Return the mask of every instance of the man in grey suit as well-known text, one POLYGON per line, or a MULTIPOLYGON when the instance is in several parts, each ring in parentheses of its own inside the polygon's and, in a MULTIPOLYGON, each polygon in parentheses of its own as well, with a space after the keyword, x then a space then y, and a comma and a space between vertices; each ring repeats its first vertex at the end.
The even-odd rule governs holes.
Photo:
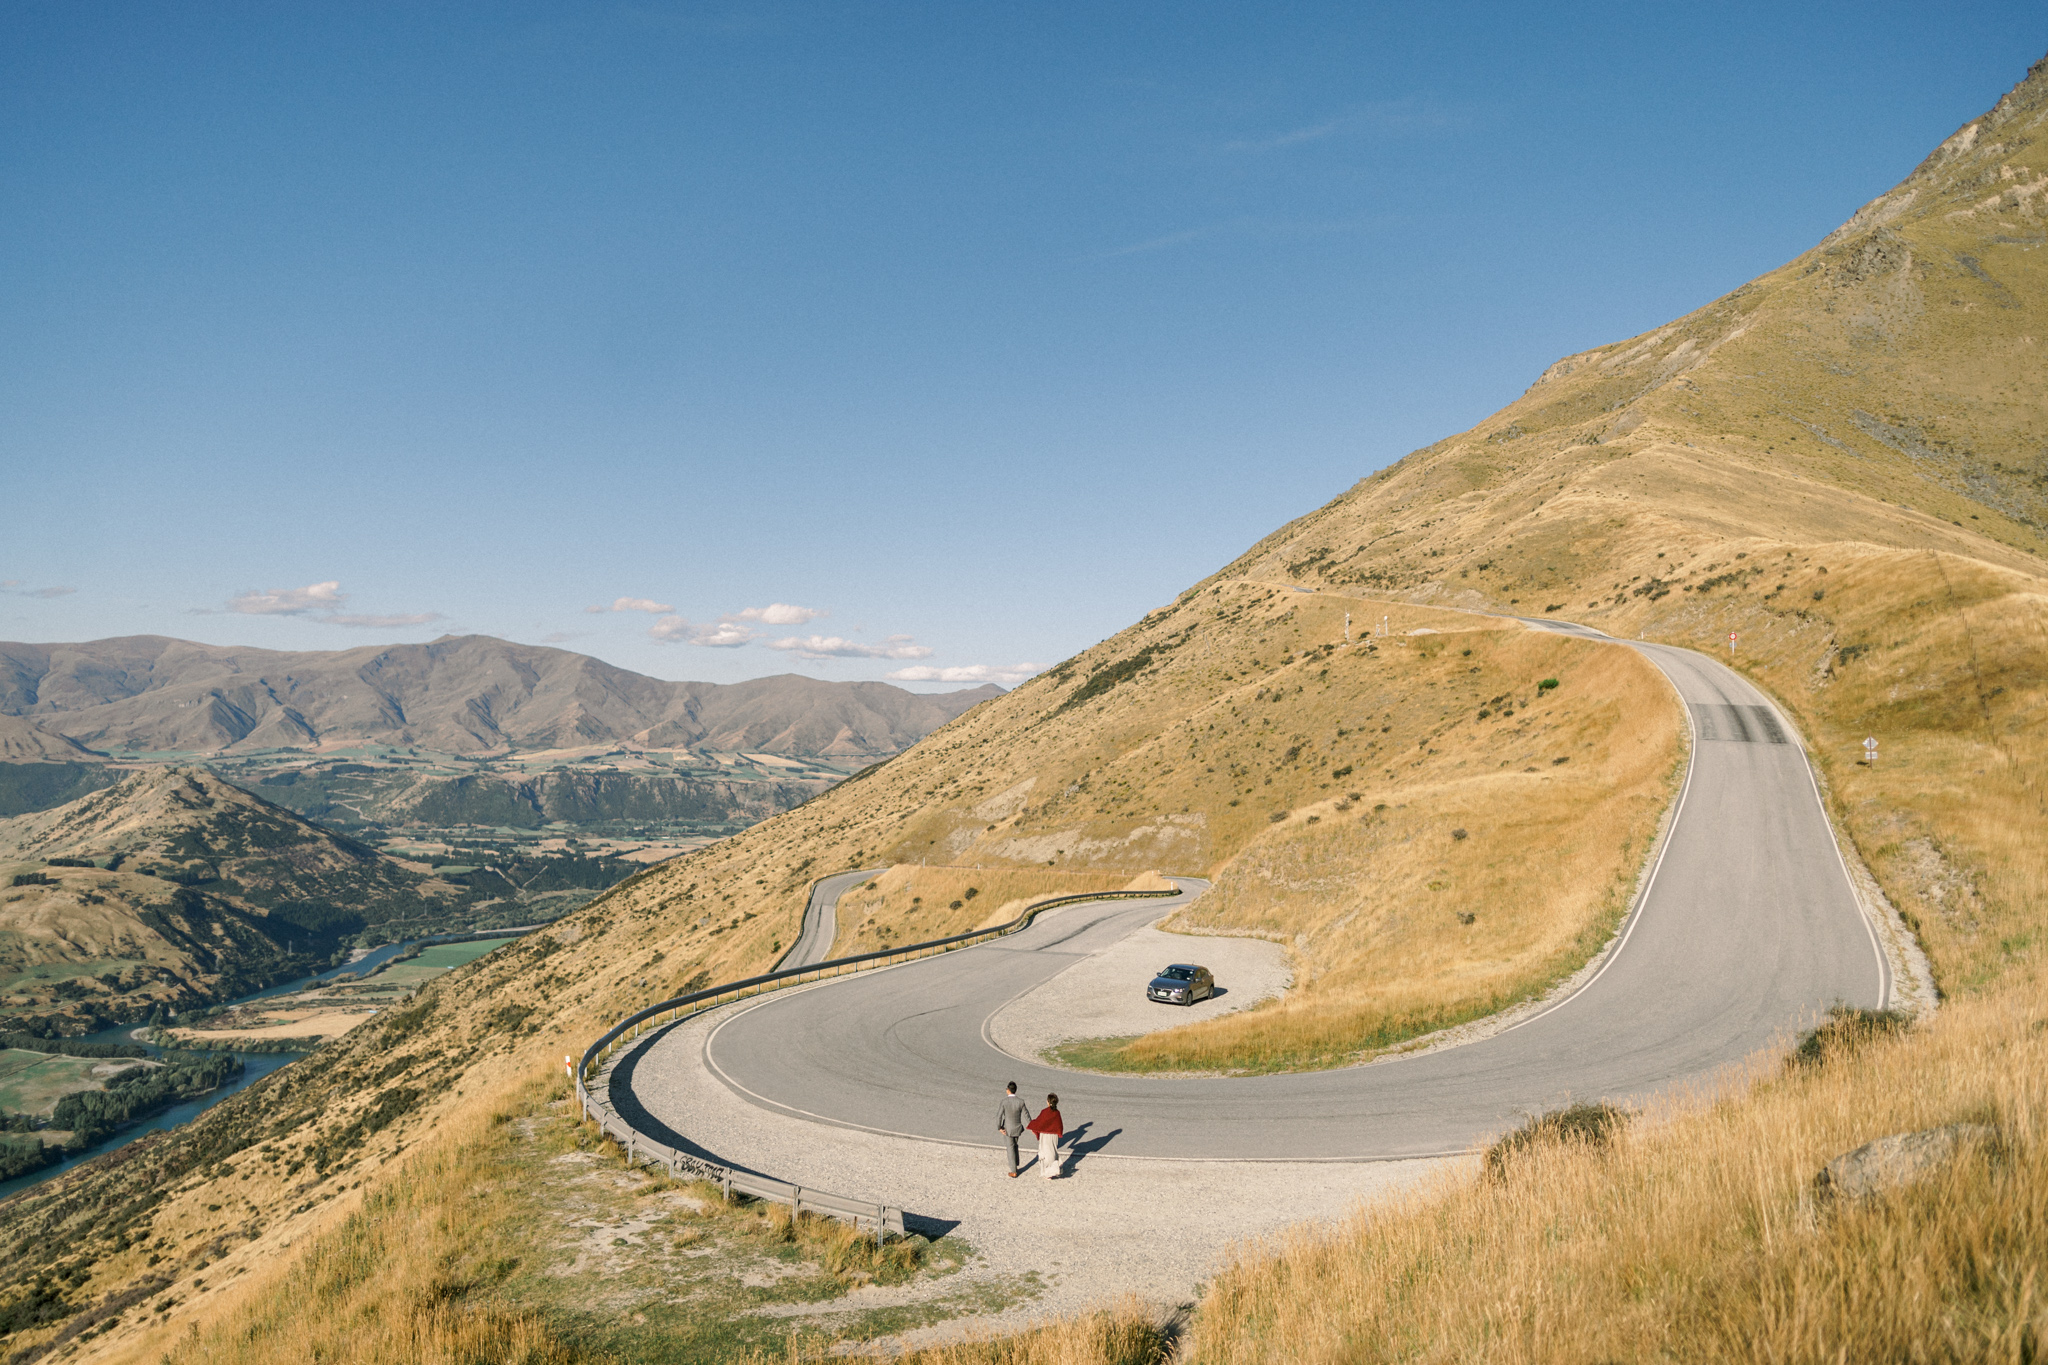
POLYGON ((1008 1175, 1011 1179, 1019 1176, 1019 1140, 1032 1116, 1023 1100, 1017 1095, 1017 1084, 1013 1081, 1008 1084, 1006 1093, 999 1103, 998 1130, 1006 1139, 1008 1175))

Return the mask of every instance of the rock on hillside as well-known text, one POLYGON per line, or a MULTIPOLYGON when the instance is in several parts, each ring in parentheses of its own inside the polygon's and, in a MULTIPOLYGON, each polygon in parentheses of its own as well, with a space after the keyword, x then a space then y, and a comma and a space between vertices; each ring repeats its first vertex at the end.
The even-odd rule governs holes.
POLYGON ((516 644, 486 636, 445 637, 427 644, 297 653, 205 645, 151 635, 71 644, 0 643, 0 715, 27 718, 41 730, 102 751, 190 753, 371 744, 424 747, 457 754, 498 753, 625 743, 860 759, 892 755, 1000 689, 986 687, 927 696, 878 682, 844 683, 787 675, 728 685, 657 680, 568 651, 516 644))

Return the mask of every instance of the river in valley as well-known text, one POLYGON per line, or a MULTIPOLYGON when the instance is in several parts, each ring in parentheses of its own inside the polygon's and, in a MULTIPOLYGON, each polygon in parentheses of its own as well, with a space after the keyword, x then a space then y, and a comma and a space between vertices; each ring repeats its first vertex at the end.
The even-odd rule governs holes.
MULTIPOLYGON (((307 1053, 236 1053, 245 1067, 241 1074, 222 1087, 173 1106, 49 1167, 0 1182, 0 1200, 56 1177, 80 1163, 115 1150, 153 1132, 162 1131, 190 1121, 209 1108, 307 1053)), ((236 1005, 296 992, 349 972, 366 976, 413 947, 471 937, 463 935, 437 935, 378 947, 356 960, 313 976, 261 990, 227 1003, 236 1005)), ((156 1057, 164 1050, 129 1036, 141 1024, 131 1023, 66 1040, 93 1043, 140 1044, 156 1057)), ((524 928, 492 937, 514 937, 529 930, 524 928)))

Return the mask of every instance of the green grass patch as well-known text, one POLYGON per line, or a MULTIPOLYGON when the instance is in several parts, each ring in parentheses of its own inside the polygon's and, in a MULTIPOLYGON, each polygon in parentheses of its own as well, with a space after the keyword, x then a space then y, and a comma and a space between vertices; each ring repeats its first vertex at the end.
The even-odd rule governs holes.
POLYGON ((365 984, 389 988, 402 988, 416 986, 481 957, 513 940, 498 938, 434 945, 423 948, 415 955, 391 963, 368 978, 365 984))
POLYGON ((93 1074, 95 1067, 122 1065, 121 1061, 72 1057, 12 1049, 0 1050, 0 1111, 15 1113, 44 1113, 51 1110, 62 1095, 99 1088, 100 1082, 93 1074))

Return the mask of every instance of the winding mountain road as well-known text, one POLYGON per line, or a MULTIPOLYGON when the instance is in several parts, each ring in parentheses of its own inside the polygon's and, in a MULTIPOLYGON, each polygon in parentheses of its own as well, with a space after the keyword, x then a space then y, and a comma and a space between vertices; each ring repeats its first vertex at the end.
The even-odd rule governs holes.
MULTIPOLYGON (((1084 1155, 1192 1160, 1357 1161, 1462 1153, 1526 1117, 1572 1100, 1638 1101, 1710 1076, 1779 1040, 1835 1003, 1881 1007, 1890 995, 1889 968, 1851 887, 1803 751, 1771 702, 1731 670, 1701 653, 1662 645, 1614 641, 1640 651, 1670 679, 1688 708, 1695 746, 1677 809, 1648 888, 1602 969, 1571 996, 1483 1041, 1354 1068, 1298 1074, 1220 1078, 1108 1076, 1062 1070, 1002 1053, 988 1039, 986 1023, 1004 1004, 1181 902, 1101 902, 1052 913, 1021 933, 974 948, 767 998, 731 1013, 709 1031, 655 1038, 612 1081, 622 1108, 660 1112, 663 1074, 704 1067, 750 1104, 827 1126, 981 1147, 992 1145, 992 1095, 1010 1078, 1028 1095, 1057 1090, 1079 1125, 1069 1143, 1084 1155)), ((1531 625, 1606 640, 1588 628, 1533 621, 1531 625)), ((687 1114, 660 1117, 687 1132, 687 1114)), ((1179 878, 1184 898, 1205 885, 1179 878)))
POLYGON ((797 940, 775 965, 775 971, 808 966, 823 960, 829 955, 837 936, 836 903, 842 895, 866 878, 878 875, 887 868, 873 868, 837 874, 821 879, 812 888, 797 940))

